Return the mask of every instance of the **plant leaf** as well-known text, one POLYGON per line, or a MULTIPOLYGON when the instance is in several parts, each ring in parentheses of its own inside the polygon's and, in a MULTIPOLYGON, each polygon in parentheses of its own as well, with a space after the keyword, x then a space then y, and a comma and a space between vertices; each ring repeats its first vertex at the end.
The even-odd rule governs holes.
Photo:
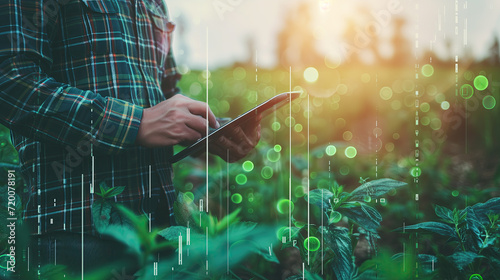
POLYGON ((277 263, 280 263, 276 255, 275 254, 268 244, 258 243, 254 243, 254 246, 252 247, 252 251, 263 257, 266 261, 277 263))
POLYGON ((484 256, 479 255, 475 253, 466 251, 468 252, 456 252, 452 255, 448 256, 447 259, 456 266, 459 270, 463 270, 465 266, 466 266, 472 263, 475 259, 480 258, 484 258, 484 256))
POLYGON ((374 208, 368 205, 363 203, 357 202, 358 205, 354 206, 349 205, 349 207, 345 208, 341 206, 336 210, 347 217, 368 231, 373 233, 377 233, 377 229, 380 225, 381 220, 382 222, 382 217, 378 211, 374 208))
POLYGON ((301 280, 305 279, 316 280, 323 280, 323 278, 319 275, 315 273, 309 272, 307 269, 306 271, 305 269, 304 274, 300 274, 287 277, 286 280, 301 280))
POLYGON ((433 263, 435 267, 435 265, 437 262, 437 257, 432 255, 424 254, 418 254, 418 258, 419 266, 425 274, 429 274, 433 272, 433 263))
POLYGON ((162 236, 164 238, 169 241, 178 240, 178 238, 181 234, 183 237, 187 237, 187 228, 183 226, 171 226, 169 227, 164 229, 158 232, 158 235, 162 236))
POLYGON ((106 193, 106 198, 112 197, 120 194, 124 191, 125 187, 123 186, 120 186, 116 187, 112 187, 110 191, 106 193))
POLYGON ((478 203, 472 206, 472 208, 478 217, 479 218, 483 221, 488 221, 487 214, 490 213, 496 213, 494 214, 500 213, 500 197, 496 197, 496 198, 489 199, 489 200, 483 203, 478 203))
POLYGON ((333 193, 329 190, 325 189, 315 189, 311 191, 310 190, 309 195, 304 196, 304 200, 309 201, 309 204, 312 204, 324 209, 325 211, 331 208, 331 203, 328 201, 333 197, 333 193))
POLYGON ((241 220, 240 219, 238 216, 238 215, 241 210, 241 208, 239 208, 235 210, 228 215, 225 216, 222 220, 218 222, 216 230, 216 232, 219 232, 225 229, 232 224, 237 223, 241 220))
POLYGON ((111 224, 105 228, 101 233, 109 236, 123 243, 134 252, 139 255, 142 253, 141 246, 141 239, 136 231, 133 230, 130 226, 126 225, 111 224))
MULTIPOLYGON (((458 238, 454 229, 450 226, 446 224, 439 222, 434 222, 430 221, 432 222, 425 222, 413 225, 407 226, 403 230, 422 232, 431 232, 457 239, 458 241, 458 238)), ((398 231, 402 231, 403 229, 404 228, 399 228, 395 230, 398 231)))
POLYGON ((346 228, 331 226, 325 227, 321 226, 318 230, 324 234, 324 241, 328 249, 333 251, 335 258, 331 261, 331 265, 337 279, 351 279, 353 275, 354 269, 354 263, 352 257, 353 249, 351 245, 351 241, 349 237, 348 231, 346 228))
POLYGON ((465 226, 462 226, 461 230, 461 234, 463 239, 466 250, 470 251, 477 252, 481 246, 483 242, 481 238, 481 233, 484 228, 472 207, 468 207, 463 210, 459 213, 462 214, 465 212, 467 216, 465 226))
POLYGON ((359 200, 357 201, 363 200, 365 196, 369 196, 373 198, 376 198, 384 195, 393 189, 397 189, 407 185, 407 183, 398 181, 392 179, 386 178, 382 178, 384 179, 379 179, 367 182, 363 184, 351 192, 350 200, 359 200))
POLYGON ((110 223, 112 205, 108 202, 102 199, 98 199, 100 200, 94 200, 94 201, 91 207, 93 222, 95 228, 99 233, 103 233, 104 229, 108 227, 110 223))
POLYGON ((40 279, 43 280, 59 279, 63 279, 68 272, 69 272, 66 266, 62 265, 58 265, 49 264, 42 266, 40 270, 40 279))
POLYGON ((436 215, 442 219, 447 222, 452 223, 454 222, 454 216, 453 211, 445 207, 439 205, 435 205, 434 208, 436 215))

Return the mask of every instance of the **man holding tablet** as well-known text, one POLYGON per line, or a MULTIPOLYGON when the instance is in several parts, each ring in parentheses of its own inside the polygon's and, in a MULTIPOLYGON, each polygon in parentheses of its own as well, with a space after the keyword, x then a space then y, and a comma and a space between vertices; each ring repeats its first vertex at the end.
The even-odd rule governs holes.
MULTIPOLYGON (((218 128, 218 122, 206 104, 180 95, 176 84, 180 77, 176 70, 171 50, 171 34, 175 26, 168 20, 167 7, 163 0, 7 0, 0 3, 0 123, 11 129, 12 141, 19 153, 22 173, 26 184, 25 189, 18 191, 23 197, 23 219, 33 237, 28 256, 32 270, 46 264, 61 264, 81 274, 80 263, 84 264, 84 270, 91 270, 125 254, 121 245, 98 235, 95 229, 91 209, 102 181, 110 187, 126 186, 124 191, 113 199, 135 212, 150 217, 153 227, 164 227, 174 224, 173 205, 176 198, 172 180, 172 145, 192 143, 206 134, 207 126, 218 128)), ((230 137, 222 136, 210 145, 210 151, 225 159, 229 149, 229 162, 239 160, 255 147, 260 137, 260 117, 242 126, 236 127, 230 137)))

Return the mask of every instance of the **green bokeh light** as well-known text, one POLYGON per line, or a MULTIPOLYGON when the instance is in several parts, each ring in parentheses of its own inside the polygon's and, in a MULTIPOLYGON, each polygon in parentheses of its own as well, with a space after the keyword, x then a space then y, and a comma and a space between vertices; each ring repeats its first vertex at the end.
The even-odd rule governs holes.
POLYGON ((336 147, 334 145, 331 145, 327 146, 325 151, 328 156, 332 156, 336 154, 336 147))
POLYGON ((415 178, 420 176, 422 172, 420 168, 421 167, 415 166, 417 167, 412 167, 410 171, 411 176, 415 177, 415 178))
POLYGON ((272 126, 271 127, 273 131, 277 131, 280 130, 281 126, 282 125, 278 122, 273 122, 272 126))
POLYGON ((423 112, 428 112, 430 110, 430 106, 429 103, 425 102, 423 102, 420 106, 420 110, 423 112))
POLYGON ((280 227, 282 228, 278 229, 277 233, 276 233, 279 240, 282 241, 283 237, 286 237, 287 240, 290 241, 290 234, 293 239, 295 233, 296 235, 299 230, 300 229, 294 228, 290 229, 289 227, 280 227))
POLYGON ((469 84, 465 84, 461 86, 460 91, 460 95, 465 99, 469 99, 473 96, 474 92, 474 88, 470 85, 469 84))
POLYGON ((450 107, 450 103, 447 101, 445 101, 441 103, 441 108, 444 110, 448 110, 450 107))
POLYGON ((289 213, 289 211, 293 212, 294 208, 294 203, 291 201, 287 199, 282 199, 277 202, 277 209, 280 214, 284 214, 289 213))
POLYGON ((272 162, 278 162, 280 159, 281 155, 280 153, 275 151, 274 148, 273 149, 269 149, 267 152, 267 159, 272 162))
POLYGON ((437 103, 441 103, 445 101, 446 99, 446 97, 444 93, 439 93, 434 97, 436 98, 434 98, 437 103))
POLYGON ((241 80, 245 79, 246 75, 246 70, 244 68, 240 67, 236 67, 233 71, 233 78, 236 80, 241 80))
POLYGON ((474 86, 477 90, 481 91, 485 90, 488 86, 488 80, 485 76, 481 75, 478 75, 474 80, 474 86))
POLYGON ((301 132, 303 130, 303 126, 301 124, 297 124, 294 126, 294 130, 297 132, 301 132))
POLYGON ((344 176, 348 175, 350 171, 349 167, 345 166, 342 166, 339 171, 341 175, 345 175, 344 176))
POLYGON ((350 158, 354 158, 357 154, 357 151, 355 147, 351 146, 350 146, 345 149, 345 153, 346 157, 350 158))
POLYGON ((453 192, 452 190, 452 196, 457 197, 458 197, 460 193, 459 192, 458 190, 454 190, 453 192))
POLYGON ((368 203, 371 202, 372 199, 371 196, 367 195, 365 195, 363 199, 364 199, 364 201, 368 203))
POLYGON ((301 186, 297 186, 295 189, 295 196, 298 197, 303 197, 305 194, 304 188, 301 186))
POLYGON ((474 274, 470 276, 469 280, 483 280, 483 277, 479 274, 474 274))
POLYGON ((243 174, 238 174, 237 176, 236 174, 235 180, 239 185, 243 185, 247 183, 247 176, 243 174))
POLYGON ((247 172, 249 172, 253 170, 254 169, 254 165, 252 161, 245 161, 242 165, 243 170, 247 172))
POLYGON ((268 166, 266 166, 262 168, 261 172, 261 176, 265 179, 270 179, 272 177, 274 172, 272 168, 268 166))
POLYGON ((438 118, 433 118, 430 123, 430 127, 434 130, 439 130, 441 128, 442 124, 441 120, 438 118))
POLYGON ((421 71, 423 76, 427 77, 431 77, 434 73, 434 69, 432 65, 428 64, 423 65, 421 71))
POLYGON ((484 97, 482 101, 483 107, 489 110, 493 109, 496 105, 496 99, 492 96, 490 95, 488 95, 484 97))
POLYGON ((391 88, 389 87, 382 87, 379 92, 380 96, 383 100, 388 100, 392 98, 393 92, 391 88))
POLYGON ((287 127, 291 127, 292 125, 292 128, 295 124, 295 118, 291 117, 287 117, 285 120, 285 124, 287 127))
POLYGON ((232 195, 231 198, 232 202, 236 204, 238 204, 242 202, 242 195, 238 193, 236 193, 232 195))
POLYGON ((464 74, 464 78, 469 81, 471 81, 473 78, 473 72, 469 70, 467 70, 464 74))
POLYGON ((7 262, 11 260, 11 256, 8 254, 2 254, 4 255, 0 255, 0 268, 5 269, 7 269, 7 262))
POLYGON ((332 211, 329 216, 329 223, 338 223, 342 218, 342 214, 337 211, 332 211))
POLYGON ((293 222, 293 223, 295 227, 300 228, 304 227, 306 224, 306 223, 296 220, 293 222))
POLYGON ((304 247, 309 251, 317 251, 320 247, 321 244, 318 238, 313 236, 309 237, 304 240, 304 247))
POLYGON ((187 192, 183 194, 183 200, 188 204, 192 203, 194 200, 194 194, 191 192, 187 192))
POLYGON ((189 182, 185 184, 184 189, 185 190, 192 190, 194 186, 193 183, 189 182))
POLYGON ((426 126, 430 124, 431 120, 428 116, 423 116, 425 117, 422 117, 420 121, 422 125, 426 126))
POLYGON ((274 146, 274 151, 278 153, 281 152, 282 148, 281 145, 277 144, 274 146))

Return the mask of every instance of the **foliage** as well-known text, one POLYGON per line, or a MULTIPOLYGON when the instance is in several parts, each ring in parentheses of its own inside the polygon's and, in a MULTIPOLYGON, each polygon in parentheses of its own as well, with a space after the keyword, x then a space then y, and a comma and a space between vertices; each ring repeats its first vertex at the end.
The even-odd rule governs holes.
POLYGON ((96 193, 102 198, 93 202, 92 211, 94 226, 99 233, 114 238, 128 246, 131 250, 137 254, 141 263, 141 266, 146 264, 152 257, 154 253, 173 246, 173 242, 157 242, 157 236, 159 229, 148 230, 148 220, 144 215, 138 216, 121 204, 116 204, 111 198, 121 193, 125 187, 113 187, 109 188, 103 181, 100 185, 100 193, 96 193))
MULTIPOLYGON (((373 181, 365 182, 350 193, 345 191, 343 187, 335 183, 328 189, 317 189, 310 191, 305 199, 308 203, 320 207, 322 215, 327 216, 327 225, 307 225, 301 228, 291 229, 294 233, 294 237, 300 240, 299 244, 304 244, 304 246, 298 246, 304 259, 313 259, 310 269, 312 273, 318 273, 322 270, 320 266, 323 261, 330 268, 325 274, 327 279, 352 279, 357 274, 354 262, 354 249, 362 236, 368 239, 371 247, 376 250, 375 240, 379 238, 377 230, 382 220, 380 213, 366 202, 372 199, 377 199, 391 191, 402 187, 407 184, 390 179, 379 179, 373 181), (310 236, 314 236, 323 242, 321 251, 308 249, 306 243, 311 241, 310 236), (355 233, 355 226, 359 227, 355 233)), ((291 239, 284 247, 294 246, 291 239)))
MULTIPOLYGON (((230 275, 236 275, 234 271, 241 268, 238 264, 253 254, 257 254, 264 260, 277 263, 278 261, 272 250, 273 244, 277 241, 273 237, 274 227, 259 225, 253 222, 241 222, 238 217, 239 209, 229 214, 219 221, 217 218, 205 212, 193 211, 197 208, 191 208, 191 212, 189 227, 181 226, 173 226, 162 230, 157 233, 167 240, 177 244, 175 253, 159 263, 158 277, 174 277, 194 279, 205 279, 207 275, 212 279, 221 279, 230 275)), ((141 279, 153 279, 152 270, 144 268, 139 274, 141 279)), ((249 271, 255 275, 259 275, 255 272, 249 271)))
POLYGON ((500 198, 496 197, 491 199, 484 203, 478 203, 460 210, 456 209, 451 210, 443 206, 435 205, 435 215, 441 219, 438 222, 430 221, 404 227, 397 230, 406 233, 415 234, 417 233, 439 235, 447 238, 447 245, 452 248, 452 253, 446 255, 441 253, 442 250, 435 252, 436 256, 417 255, 419 259, 426 258, 431 258, 436 265, 436 272, 422 271, 422 274, 433 274, 440 279, 455 279, 464 275, 471 275, 476 273, 480 273, 484 279, 500 279, 499 271, 500 267, 500 198))

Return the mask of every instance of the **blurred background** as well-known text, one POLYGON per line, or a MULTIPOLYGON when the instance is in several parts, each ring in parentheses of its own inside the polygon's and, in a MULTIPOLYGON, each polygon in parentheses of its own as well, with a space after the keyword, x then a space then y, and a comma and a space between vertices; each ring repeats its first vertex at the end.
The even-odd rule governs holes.
MULTIPOLYGON (((365 181, 390 178, 408 183, 407 187, 374 200, 367 197, 365 201, 380 211, 383 217, 378 247, 393 253, 400 252, 408 240, 393 230, 406 224, 435 220, 434 204, 461 209, 500 195, 500 107, 497 103, 500 99, 500 2, 491 0, 402 1, 392 0, 363 1, 313 0, 211 0, 167 1, 170 15, 176 26, 174 33, 174 52, 182 79, 179 85, 185 95, 208 103, 218 117, 234 117, 275 95, 290 90, 302 91, 301 97, 290 106, 282 108, 262 121, 262 141, 247 158, 231 165, 213 156, 208 161, 190 158, 175 164, 175 183, 183 202, 189 203, 208 198, 211 214, 220 218, 239 208, 241 220, 288 227, 292 217, 295 226, 321 223, 319 211, 309 208, 304 196, 309 190, 330 187, 336 182, 349 192, 365 181)), ((18 165, 17 154, 8 141, 9 130, 2 127, 0 160, 5 167, 18 165)), ((356 263, 360 264, 373 254, 366 244, 355 251, 356 263)), ((422 238, 420 253, 433 253, 434 241, 422 238)))
MULTIPOLYGON (((287 179, 290 148, 294 165, 300 163, 294 157, 302 158, 306 164, 291 171, 301 178, 308 162, 310 180, 323 171, 340 183, 353 188, 361 178, 376 178, 389 177, 410 183, 407 193, 387 200, 394 205, 394 222, 399 223, 423 218, 427 212, 433 213, 432 204, 446 204, 450 207, 462 207, 499 194, 496 186, 500 180, 498 165, 499 116, 498 101, 500 55, 499 36, 500 3, 493 1, 339 1, 329 0, 307 1, 167 1, 175 25, 174 48, 180 71, 184 74, 180 86, 186 95, 209 103, 216 115, 223 117, 234 117, 276 94, 292 89, 303 91, 301 99, 264 120, 261 143, 254 156, 257 168, 248 174, 241 168, 242 175, 256 178, 274 198, 270 205, 289 194, 287 179), (272 178, 263 178, 260 173, 266 165, 274 170, 272 178), (413 197, 417 192, 421 196, 417 202, 413 197)), ((260 195, 262 190, 234 184, 231 192, 241 193, 244 198, 239 206, 249 211, 256 205, 248 202, 249 195, 260 195)), ((291 187, 296 197, 304 194, 304 184, 291 187)), ((190 163, 177 164, 180 170, 190 163)), ((187 179, 177 184, 193 184, 187 179)))

